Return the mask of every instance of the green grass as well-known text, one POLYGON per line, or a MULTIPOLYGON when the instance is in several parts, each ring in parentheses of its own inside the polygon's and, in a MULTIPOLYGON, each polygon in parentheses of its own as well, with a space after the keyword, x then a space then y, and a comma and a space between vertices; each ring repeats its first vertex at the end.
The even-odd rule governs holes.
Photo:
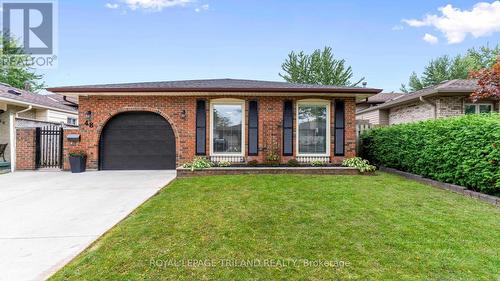
POLYGON ((56 274, 51 280, 296 280, 334 280, 338 279, 387 280, 500 280, 500 210, 485 203, 384 173, 379 173, 375 176, 320 176, 262 175, 202 177, 177 180, 151 199, 56 274), (261 266, 224 267, 221 260, 235 262, 261 263, 261 266), (306 266, 303 262, 328 261, 329 266, 306 266), (195 260, 207 260, 207 266, 188 266, 195 260), (334 263, 344 261, 343 267, 334 263), (282 266, 272 265, 281 262, 282 266))

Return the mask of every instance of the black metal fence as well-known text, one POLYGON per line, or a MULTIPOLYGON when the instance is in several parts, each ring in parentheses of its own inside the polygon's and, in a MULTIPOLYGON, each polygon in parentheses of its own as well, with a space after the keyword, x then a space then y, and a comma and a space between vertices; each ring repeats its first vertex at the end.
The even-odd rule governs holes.
POLYGON ((62 162, 63 150, 63 128, 59 126, 45 126, 47 127, 39 128, 41 127, 36 128, 36 151, 35 158, 36 168, 62 168, 63 160, 62 162))

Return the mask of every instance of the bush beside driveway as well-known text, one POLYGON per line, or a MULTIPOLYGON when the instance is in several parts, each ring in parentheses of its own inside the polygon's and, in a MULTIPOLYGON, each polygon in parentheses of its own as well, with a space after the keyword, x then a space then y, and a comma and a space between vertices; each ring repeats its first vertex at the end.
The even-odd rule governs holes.
POLYGON ((388 174, 379 173, 375 176, 251 175, 237 176, 220 176, 179 179, 144 204, 54 276, 52 280, 309 280, 359 279, 364 280, 412 279, 433 280, 495 280, 499 277, 500 245, 500 213, 498 209, 485 203, 388 174))

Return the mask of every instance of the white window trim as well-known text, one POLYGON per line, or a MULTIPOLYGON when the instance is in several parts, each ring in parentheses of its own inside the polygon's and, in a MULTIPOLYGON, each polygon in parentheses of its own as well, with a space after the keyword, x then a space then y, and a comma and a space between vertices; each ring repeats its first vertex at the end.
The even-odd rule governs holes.
POLYGON ((465 110, 467 106, 475 106, 475 111, 477 111, 473 114, 480 114, 480 110, 479 109, 480 105, 487 105, 491 106, 491 112, 494 112, 494 107, 493 103, 465 103, 464 105, 464 109, 463 114, 465 114, 465 110))
POLYGON ((317 99, 303 99, 305 100, 300 100, 296 102, 296 107, 295 120, 296 118, 295 127, 295 132, 296 138, 295 142, 296 150, 296 156, 301 157, 299 156, 314 157, 323 157, 321 156, 329 157, 331 148, 331 132, 330 134, 331 126, 331 112, 330 114, 331 107, 331 103, 329 100, 317 99), (326 153, 322 154, 300 153, 299 148, 299 115, 298 117, 299 111, 299 105, 322 105, 326 106, 327 112, 326 136, 326 153))
POLYGON ((66 123, 70 125, 76 125, 74 126, 78 125, 78 119, 76 117, 72 117, 68 116, 66 121, 67 121, 66 123), (73 122, 68 122, 71 120, 70 119, 75 121, 73 122))
POLYGON ((245 118, 246 114, 245 105, 245 100, 235 99, 228 99, 224 98, 222 99, 216 99, 210 100, 210 156, 239 156, 244 157, 245 153, 245 135, 246 127, 245 118), (241 132, 242 134, 241 149, 241 153, 215 153, 213 150, 213 132, 215 127, 213 124, 213 111, 214 105, 241 105, 242 109, 242 128, 241 132))

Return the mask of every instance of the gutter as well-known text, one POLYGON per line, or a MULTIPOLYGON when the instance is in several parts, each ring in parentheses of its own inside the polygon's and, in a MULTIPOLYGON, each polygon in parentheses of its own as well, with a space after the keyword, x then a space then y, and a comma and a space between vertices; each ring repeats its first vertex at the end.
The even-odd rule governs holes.
POLYGON ((433 108, 433 119, 436 119, 437 118, 436 105, 435 103, 431 102, 428 100, 426 100, 422 95, 421 97, 420 95, 419 100, 422 102, 429 105, 433 108))
POLYGON ((71 101, 67 100, 67 96, 65 95, 63 95, 63 99, 64 101, 74 105, 74 106, 78 107, 80 105, 76 103, 71 101))
POLYGON ((53 107, 35 103, 31 103, 18 100, 14 99, 7 98, 3 97, 0 97, 0 101, 4 101, 15 105, 34 106, 33 105, 37 107, 37 108, 46 109, 63 112, 73 114, 78 114, 78 111, 76 110, 72 111, 70 110, 53 107))

